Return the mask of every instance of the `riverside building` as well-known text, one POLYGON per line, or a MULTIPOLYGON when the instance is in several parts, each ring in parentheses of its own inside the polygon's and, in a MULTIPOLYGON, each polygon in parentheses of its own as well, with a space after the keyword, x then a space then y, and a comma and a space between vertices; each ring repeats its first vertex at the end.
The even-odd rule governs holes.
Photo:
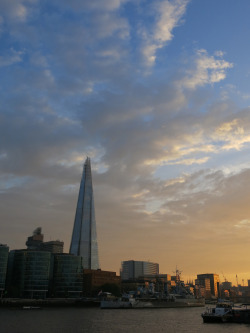
POLYGON ((86 296, 94 296, 98 294, 101 290, 103 285, 116 285, 120 290, 121 284, 121 280, 120 276, 116 276, 116 272, 98 270, 84 269, 83 272, 83 295, 86 296))
POLYGON ((128 280, 133 280, 137 279, 141 277, 147 276, 149 275, 154 276, 159 274, 159 265, 160 264, 147 261, 138 261, 131 260, 127 261, 123 261, 121 265, 121 278, 123 281, 128 280))
POLYGON ((74 223, 70 248, 70 254, 74 254, 76 256, 81 256, 83 260, 82 263, 84 269, 99 269, 98 245, 97 240, 96 225, 95 214, 94 199, 92 181, 91 167, 90 158, 87 158, 84 164, 81 182, 79 192, 74 223))
POLYGON ((33 250, 13 250, 9 252, 8 268, 7 279, 8 293, 11 297, 32 298, 45 298, 48 296, 49 288, 49 284, 52 277, 51 273, 51 253, 49 252, 33 250))
POLYGON ((80 297, 82 294, 83 284, 82 261, 82 257, 76 256, 69 254, 55 254, 52 256, 53 264, 53 284, 51 294, 54 297, 80 297))
POLYGON ((210 294, 212 298, 217 298, 221 295, 218 294, 220 293, 219 284, 220 280, 219 279, 219 275, 217 274, 212 274, 206 273, 208 274, 201 274, 197 275, 197 281, 199 285, 204 286, 206 290, 206 294, 205 297, 208 298, 209 298, 209 292, 208 288, 210 288, 210 294))

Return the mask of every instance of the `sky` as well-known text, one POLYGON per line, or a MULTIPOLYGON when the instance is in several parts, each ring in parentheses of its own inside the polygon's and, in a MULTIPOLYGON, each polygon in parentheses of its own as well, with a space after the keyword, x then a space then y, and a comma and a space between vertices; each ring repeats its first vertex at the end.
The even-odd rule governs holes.
POLYGON ((8 245, 11 250, 24 248, 27 239, 37 227, 41 226, 45 241, 58 239, 64 242, 64 250, 68 253, 83 164, 87 156, 91 158, 100 264, 103 270, 119 271, 123 260, 145 260, 159 263, 161 273, 172 274, 177 265, 187 279, 203 273, 218 273, 222 281, 226 279, 235 283, 236 273, 240 284, 250 278, 249 254, 250 218, 250 163, 250 41, 250 0, 84 0, 0 0, 0 242, 8 245))

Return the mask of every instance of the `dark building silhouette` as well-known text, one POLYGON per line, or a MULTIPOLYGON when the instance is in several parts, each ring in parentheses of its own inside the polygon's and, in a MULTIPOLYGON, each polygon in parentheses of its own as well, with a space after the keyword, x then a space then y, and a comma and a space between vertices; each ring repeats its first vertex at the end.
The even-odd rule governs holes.
POLYGON ((95 270, 88 269, 84 269, 83 272, 83 294, 86 296, 94 296, 98 294, 101 290, 101 287, 107 284, 112 285, 116 285, 120 290, 121 284, 121 277, 116 275, 116 272, 106 271, 102 271, 101 269, 95 270))
POLYGON ((1 244, 0 245, 0 297, 2 297, 4 295, 5 291, 5 287, 7 270, 8 256, 9 252, 9 248, 7 245, 1 244))
POLYGON ((209 292, 208 288, 210 287, 210 294, 212 298, 216 298, 220 297, 219 279, 219 275, 217 274, 212 274, 209 273, 205 274, 201 274, 197 275, 197 283, 202 286, 205 287, 205 293, 206 291, 205 297, 208 298, 209 298, 209 292))
POLYGON ((35 229, 32 236, 28 237, 28 238, 26 242, 27 249, 30 250, 47 251, 53 253, 63 253, 63 249, 64 243, 58 240, 56 240, 45 242, 43 241, 44 237, 44 235, 42 233, 42 229, 43 228, 39 227, 35 229))
POLYGON ((44 236, 41 232, 41 227, 39 227, 35 229, 32 236, 28 237, 28 238, 26 242, 27 249, 32 250, 38 250, 40 249, 40 245, 43 241, 44 236))
POLYGON ((56 241, 50 241, 41 243, 40 246, 40 250, 43 251, 48 251, 55 254, 56 253, 63 253, 63 249, 64 243, 58 240, 54 240, 56 241))

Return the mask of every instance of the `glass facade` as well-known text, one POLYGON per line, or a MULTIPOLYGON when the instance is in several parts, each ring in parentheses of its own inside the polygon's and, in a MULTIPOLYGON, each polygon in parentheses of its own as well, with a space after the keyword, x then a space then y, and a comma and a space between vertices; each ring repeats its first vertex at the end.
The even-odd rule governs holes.
POLYGON ((130 260, 128 261, 124 261, 122 262, 121 275, 122 280, 126 280, 135 279, 148 275, 155 275, 159 274, 159 264, 157 263, 148 262, 144 261, 138 261, 130 260))
POLYGON ((36 298, 47 298, 49 289, 49 285, 51 278, 51 253, 43 251, 15 250, 10 252, 8 267, 8 286, 9 292, 11 297, 36 298))
POLYGON ((7 245, 0 244, 0 298, 3 294, 5 289, 6 276, 7 270, 8 257, 9 253, 9 249, 7 245))
POLYGON ((78 297, 82 295, 83 286, 82 259, 81 257, 68 254, 54 254, 53 257, 54 264, 53 265, 53 281, 52 296, 57 297, 78 297))
POLYGON ((83 268, 90 269, 99 269, 98 245, 97 241, 96 224, 95 218, 94 199, 92 183, 91 166, 89 157, 87 158, 84 164, 82 177, 80 187, 76 211, 71 243, 70 248, 70 253, 77 256, 81 256, 83 261, 83 268))

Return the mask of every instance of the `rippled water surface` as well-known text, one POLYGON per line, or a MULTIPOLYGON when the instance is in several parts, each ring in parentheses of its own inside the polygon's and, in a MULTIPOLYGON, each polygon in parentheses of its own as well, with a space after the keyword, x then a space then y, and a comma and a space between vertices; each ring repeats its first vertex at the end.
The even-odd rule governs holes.
POLYGON ((200 315, 204 308, 165 309, 140 309, 118 310, 102 310, 98 308, 46 308, 39 310, 28 310, 4 308, 0 308, 0 333, 48 333, 78 333, 83 332, 122 333, 126 332, 133 333, 143 333, 162 332, 166 333, 179 332, 219 332, 231 332, 238 333, 250 332, 250 325, 240 324, 204 324, 200 315))

